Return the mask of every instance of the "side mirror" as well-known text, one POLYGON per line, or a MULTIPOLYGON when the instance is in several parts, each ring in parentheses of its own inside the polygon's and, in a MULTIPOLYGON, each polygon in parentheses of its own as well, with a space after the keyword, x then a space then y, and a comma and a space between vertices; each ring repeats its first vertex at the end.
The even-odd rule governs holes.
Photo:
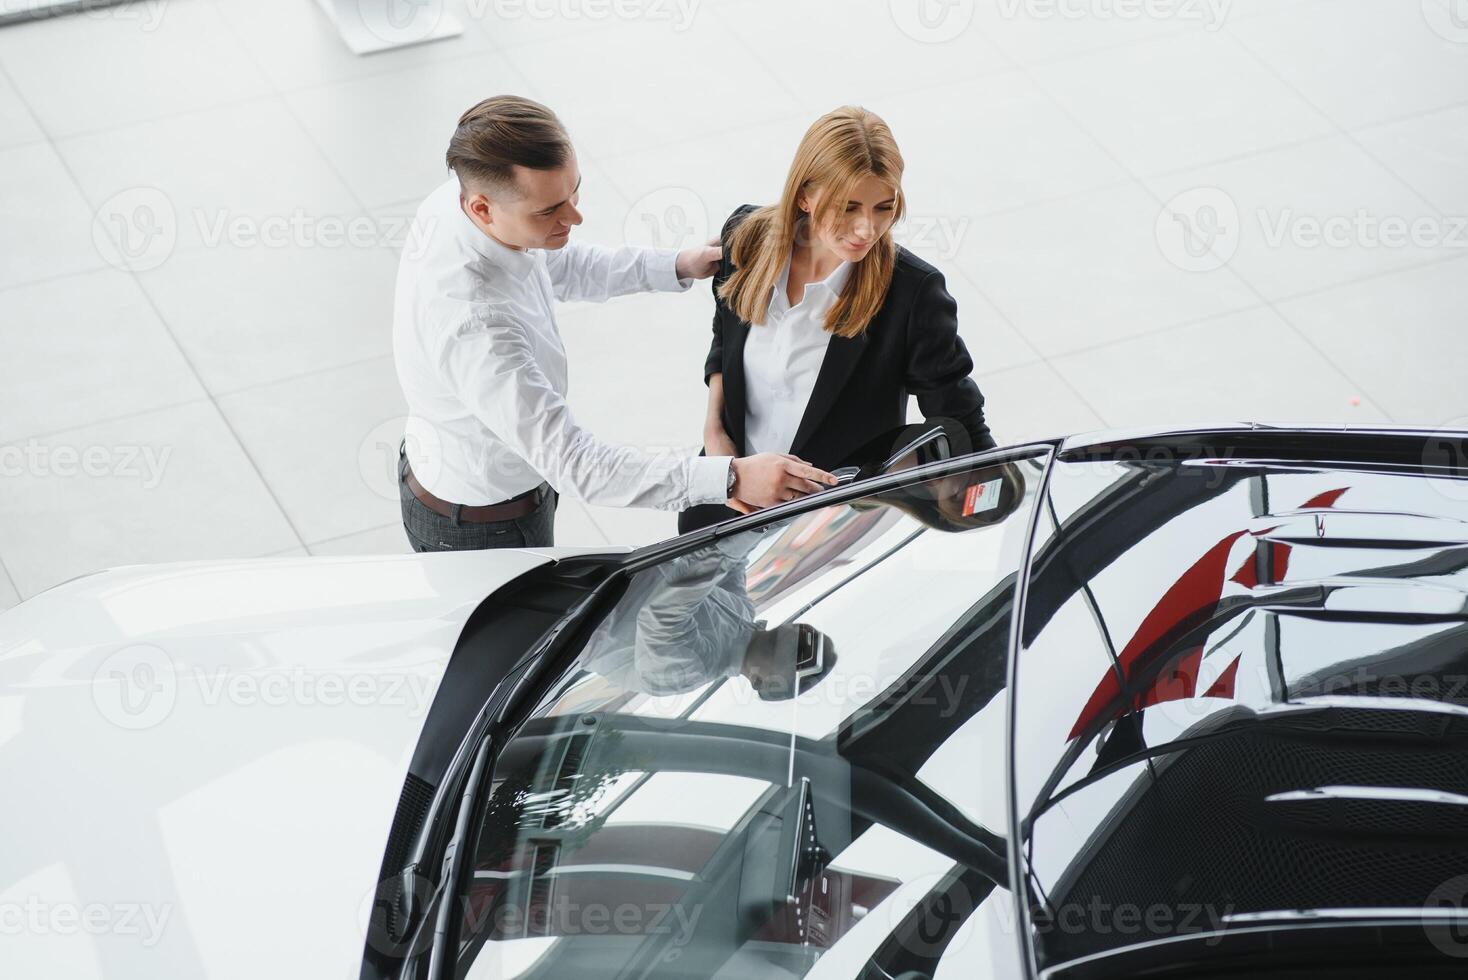
POLYGON ((950 442, 946 433, 942 427, 935 426, 910 441, 895 451, 879 468, 878 474, 883 474, 897 470, 912 468, 952 457, 950 442))

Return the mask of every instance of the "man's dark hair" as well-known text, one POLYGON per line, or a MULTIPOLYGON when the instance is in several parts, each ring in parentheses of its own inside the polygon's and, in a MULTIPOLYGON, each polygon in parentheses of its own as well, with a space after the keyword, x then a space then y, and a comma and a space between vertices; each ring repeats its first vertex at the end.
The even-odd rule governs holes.
POLYGON ((499 190, 514 190, 513 168, 517 165, 536 170, 550 170, 562 166, 571 158, 571 144, 568 134, 555 114, 543 105, 520 96, 502 95, 483 100, 462 114, 448 147, 445 161, 463 185, 471 182, 499 190))

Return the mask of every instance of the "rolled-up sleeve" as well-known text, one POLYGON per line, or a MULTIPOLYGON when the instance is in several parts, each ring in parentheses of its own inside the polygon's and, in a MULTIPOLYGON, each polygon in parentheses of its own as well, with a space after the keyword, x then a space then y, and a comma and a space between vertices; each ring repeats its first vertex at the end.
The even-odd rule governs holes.
POLYGON ((677 250, 650 248, 626 245, 614 248, 586 243, 569 243, 562 248, 545 252, 546 266, 557 300, 600 302, 615 296, 654 291, 675 292, 688 289, 693 279, 678 279, 676 272, 677 250))
POLYGON ((974 450, 992 448, 995 444, 984 416, 984 398, 972 378, 973 361, 958 331, 956 302, 946 288, 944 277, 935 270, 926 277, 919 287, 908 326, 907 360, 905 382, 907 389, 917 395, 919 407, 925 417, 944 416, 958 421, 969 434, 974 450))
POLYGON ((488 310, 466 319, 449 332, 441 356, 445 373, 462 402, 490 431, 559 491, 599 505, 677 510, 693 505, 725 502, 730 457, 690 457, 673 452, 651 452, 601 441, 576 422, 563 396, 552 386, 533 356, 526 325, 510 314, 488 310))

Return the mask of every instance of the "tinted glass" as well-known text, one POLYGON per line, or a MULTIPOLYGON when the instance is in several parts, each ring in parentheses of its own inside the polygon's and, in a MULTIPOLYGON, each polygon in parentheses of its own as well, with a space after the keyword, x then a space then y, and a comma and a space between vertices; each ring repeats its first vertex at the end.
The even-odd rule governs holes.
POLYGON ((1437 891, 1468 871, 1468 754, 1462 750, 1468 730, 1468 483, 1377 469, 1205 462, 1109 463, 1056 461, 1037 536, 1015 692, 1017 797, 1040 968, 1149 941, 1327 916, 1420 915, 1437 891))
POLYGON ((467 882, 458 948, 460 977, 857 975, 872 966, 895 976, 913 968, 930 975, 940 961, 1005 976, 1014 962, 1012 932, 998 941, 1008 906, 1003 859, 1003 684, 1014 574, 1044 458, 971 468, 719 541, 636 574, 579 656, 498 755, 467 882))

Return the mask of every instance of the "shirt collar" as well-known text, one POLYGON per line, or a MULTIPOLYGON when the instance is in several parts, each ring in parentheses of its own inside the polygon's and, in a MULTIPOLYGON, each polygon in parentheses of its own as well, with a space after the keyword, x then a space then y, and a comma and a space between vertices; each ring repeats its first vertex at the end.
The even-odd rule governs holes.
MULTIPOLYGON (((818 301, 822 309, 829 308, 840 295, 851 273, 854 263, 844 260, 823 280, 807 284, 802 299, 802 304, 818 301), (812 295, 812 291, 817 291, 817 295, 812 295)), ((791 266, 791 256, 787 255, 782 271, 772 289, 770 312, 784 312, 790 309, 788 301, 788 285, 791 266)))

